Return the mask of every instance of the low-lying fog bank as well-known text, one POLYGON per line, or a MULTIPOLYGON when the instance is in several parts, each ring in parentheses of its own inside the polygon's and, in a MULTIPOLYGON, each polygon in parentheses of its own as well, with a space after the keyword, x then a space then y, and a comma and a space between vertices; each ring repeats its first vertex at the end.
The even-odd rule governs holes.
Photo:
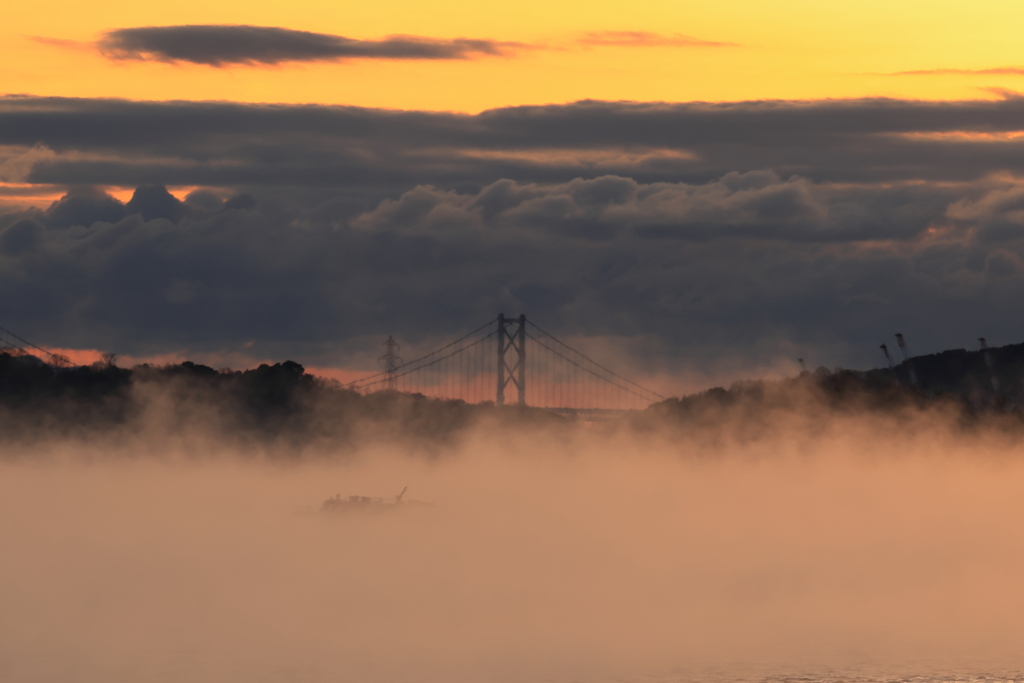
MULTIPOLYGON (((54 367, 31 357, 0 353, 0 447, 0 458, 12 452, 33 453, 26 445, 64 440, 73 443, 103 443, 120 452, 130 452, 133 441, 144 444, 140 451, 204 453, 213 441, 237 451, 280 458, 310 453, 346 456, 383 441, 432 453, 451 448, 480 429, 543 432, 561 438, 587 422, 586 414, 515 406, 496 407, 492 402, 476 404, 389 391, 363 395, 336 382, 309 375, 296 363, 286 362, 244 371, 217 370, 194 363, 125 369, 104 363, 89 367, 54 367)), ((638 435, 677 433, 676 438, 734 441, 780 438, 788 433, 817 434, 837 417, 892 421, 890 430, 904 432, 933 424, 963 432, 998 432, 1024 438, 1023 381, 1001 385, 977 373, 988 367, 978 354, 948 352, 913 360, 929 371, 928 381, 902 381, 890 371, 819 370, 786 379, 744 382, 654 404, 645 410, 620 412, 618 419, 605 420, 599 429, 608 435, 623 430, 638 435), (944 364, 936 358, 951 354, 954 360, 944 364)), ((1003 358, 1004 379, 1011 370, 1024 377, 1024 344, 1017 365, 1003 358)))
POLYGON ((305 458, 275 458, 270 445, 258 458, 207 432, 174 439, 170 430, 134 432, 121 440, 68 438, 7 444, 0 471, 0 679, 14 681, 557 681, 754 679, 772 674, 840 671, 991 672, 1024 668, 1024 583, 1024 450, 1014 432, 978 427, 966 431, 927 409, 909 413, 819 413, 815 421, 778 414, 760 435, 680 429, 480 424, 424 456, 417 440, 364 440, 345 454, 307 449, 305 458), (392 497, 408 484, 407 497, 435 504, 363 514, 321 514, 319 505, 334 493, 392 497))

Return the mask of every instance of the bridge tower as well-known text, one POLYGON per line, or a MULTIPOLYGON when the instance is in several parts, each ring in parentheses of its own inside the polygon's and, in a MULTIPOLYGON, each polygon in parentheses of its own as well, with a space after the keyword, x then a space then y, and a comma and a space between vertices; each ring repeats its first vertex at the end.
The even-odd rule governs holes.
POLYGON ((526 318, 524 314, 520 315, 518 319, 508 319, 500 312, 498 316, 497 355, 497 383, 496 404, 500 406, 505 404, 505 387, 510 381, 518 388, 518 405, 526 406, 525 394, 526 390, 525 376, 526 354, 526 318), (510 349, 516 353, 516 361, 514 366, 509 366, 506 357, 506 352, 510 349))

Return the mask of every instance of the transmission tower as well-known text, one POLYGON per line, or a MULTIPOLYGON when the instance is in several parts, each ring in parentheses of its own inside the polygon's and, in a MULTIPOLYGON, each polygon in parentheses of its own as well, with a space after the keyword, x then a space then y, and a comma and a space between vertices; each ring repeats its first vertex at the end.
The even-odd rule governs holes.
POLYGON ((525 373, 526 359, 526 315, 520 315, 518 320, 505 318, 503 314, 499 314, 498 318, 497 357, 497 386, 496 405, 503 405, 505 401, 504 391, 507 384, 511 381, 518 388, 518 405, 526 405, 525 395, 526 389, 525 373), (514 350, 517 356, 515 365, 510 367, 506 361, 506 352, 510 349, 514 350), (518 328, 508 329, 518 324, 518 328))
POLYGON ((386 346, 386 353, 377 360, 384 361, 385 366, 384 370, 386 377, 386 389, 393 391, 397 389, 397 384, 396 369, 403 360, 395 353, 400 347, 398 343, 394 341, 390 334, 387 339, 382 345, 386 346))

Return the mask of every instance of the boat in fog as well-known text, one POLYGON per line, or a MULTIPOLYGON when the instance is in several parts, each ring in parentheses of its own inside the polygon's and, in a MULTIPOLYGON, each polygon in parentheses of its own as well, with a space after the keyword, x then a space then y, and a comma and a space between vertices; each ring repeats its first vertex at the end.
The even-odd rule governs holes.
POLYGON ((420 501, 402 501, 407 489, 407 485, 400 493, 393 497, 376 497, 353 495, 343 497, 339 494, 327 499, 321 506, 321 511, 326 512, 384 511, 407 507, 420 507, 433 505, 420 501))

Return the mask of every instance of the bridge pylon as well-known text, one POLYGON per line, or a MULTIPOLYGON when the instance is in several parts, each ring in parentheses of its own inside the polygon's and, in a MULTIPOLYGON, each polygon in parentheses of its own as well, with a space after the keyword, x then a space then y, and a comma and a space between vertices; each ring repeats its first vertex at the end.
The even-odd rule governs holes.
POLYGON ((505 388, 510 381, 518 388, 518 405, 526 406, 526 372, 526 319, 525 314, 521 314, 518 319, 506 319, 503 313, 499 313, 497 321, 498 325, 497 336, 497 382, 496 405, 505 405, 505 388), (515 365, 510 366, 506 358, 506 353, 510 349, 516 353, 515 365))

